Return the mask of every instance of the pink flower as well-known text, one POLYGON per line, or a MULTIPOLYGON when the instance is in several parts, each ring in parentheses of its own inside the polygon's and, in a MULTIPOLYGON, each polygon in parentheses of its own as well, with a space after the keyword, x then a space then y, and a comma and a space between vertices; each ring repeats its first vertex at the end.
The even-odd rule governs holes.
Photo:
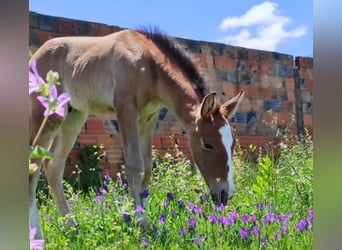
POLYGON ((50 94, 48 98, 42 96, 38 96, 37 98, 38 100, 45 108, 44 116, 49 116, 54 113, 62 117, 64 116, 64 106, 70 99, 67 93, 63 93, 59 96, 57 98, 57 89, 55 85, 50 86, 50 94))
POLYGON ((36 61, 31 61, 29 71, 29 95, 30 95, 34 92, 38 91, 44 83, 44 81, 40 76, 39 74, 38 74, 36 61))

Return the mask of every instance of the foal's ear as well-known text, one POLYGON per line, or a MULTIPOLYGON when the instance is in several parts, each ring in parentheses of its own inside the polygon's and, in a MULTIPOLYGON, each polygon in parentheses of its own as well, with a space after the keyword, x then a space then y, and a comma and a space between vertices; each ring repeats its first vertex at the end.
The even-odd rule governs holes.
POLYGON ((231 118, 235 113, 240 103, 243 98, 244 94, 244 92, 243 90, 239 90, 241 91, 234 97, 230 99, 223 104, 222 103, 221 109, 226 118, 231 118))
POLYGON ((202 118, 208 117, 215 109, 216 103, 216 92, 211 92, 210 94, 206 95, 203 99, 203 100, 201 104, 200 110, 200 114, 202 118))

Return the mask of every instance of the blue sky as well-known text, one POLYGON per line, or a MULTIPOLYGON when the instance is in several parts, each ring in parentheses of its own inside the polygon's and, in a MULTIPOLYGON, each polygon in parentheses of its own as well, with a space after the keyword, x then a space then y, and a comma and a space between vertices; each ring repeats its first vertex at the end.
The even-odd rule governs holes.
POLYGON ((223 0, 204 1, 186 0, 162 1, 158 0, 138 1, 118 0, 114 1, 106 0, 89 1, 83 0, 61 0, 55 1, 29 0, 29 10, 43 14, 101 23, 119 26, 123 28, 135 28, 145 25, 151 26, 155 25, 172 36, 204 41, 219 42, 238 46, 279 52, 297 56, 313 56, 313 2, 308 0, 295 1, 281 0, 260 1, 252 0, 233 1, 223 0))

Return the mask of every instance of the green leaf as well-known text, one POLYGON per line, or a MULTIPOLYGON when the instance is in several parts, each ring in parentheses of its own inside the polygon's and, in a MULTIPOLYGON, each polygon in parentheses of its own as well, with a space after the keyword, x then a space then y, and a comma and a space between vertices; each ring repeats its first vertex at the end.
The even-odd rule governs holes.
POLYGON ((44 148, 38 145, 34 147, 30 146, 29 149, 29 158, 32 159, 40 159, 38 158, 47 159, 51 159, 53 158, 53 154, 44 148))
POLYGON ((30 51, 29 49, 28 54, 29 60, 32 56, 33 55, 31 49, 30 51))

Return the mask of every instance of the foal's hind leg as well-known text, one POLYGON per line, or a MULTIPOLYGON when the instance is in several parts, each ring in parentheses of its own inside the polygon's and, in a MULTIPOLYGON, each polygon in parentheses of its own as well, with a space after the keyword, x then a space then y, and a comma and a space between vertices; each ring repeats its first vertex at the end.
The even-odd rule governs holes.
POLYGON ((140 193, 142 192, 142 184, 144 176, 144 163, 141 152, 139 142, 140 138, 139 137, 138 112, 133 98, 131 99, 128 98, 124 100, 117 100, 115 104, 117 115, 118 120, 120 128, 120 133, 122 140, 124 152, 125 160, 125 173, 129 188, 131 194, 133 198, 136 205, 141 205, 140 193))
MULTIPOLYGON (((79 111, 74 110, 69 112, 66 117, 57 136, 56 136, 52 151, 54 156, 52 160, 48 162, 48 164, 44 166, 45 173, 54 199, 59 213, 63 216, 70 213, 64 193, 62 182, 65 164, 68 155, 71 150, 82 127, 87 118, 87 114, 79 111)), ((72 219, 68 219, 68 226, 76 226, 76 222, 72 219)))

